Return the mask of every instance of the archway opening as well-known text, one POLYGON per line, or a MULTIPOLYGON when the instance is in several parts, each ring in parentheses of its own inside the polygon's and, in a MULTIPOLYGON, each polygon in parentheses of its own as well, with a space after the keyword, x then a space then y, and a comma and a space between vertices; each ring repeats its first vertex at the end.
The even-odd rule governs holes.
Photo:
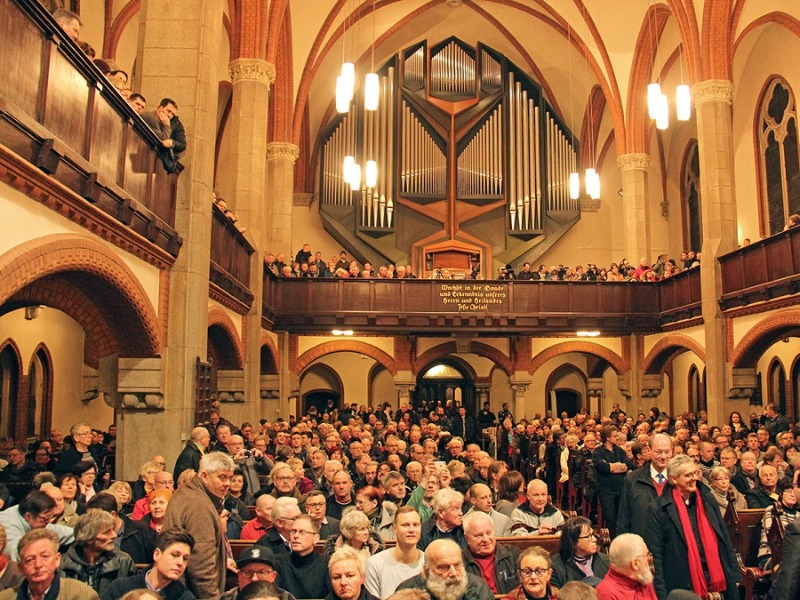
POLYGON ((14 437, 16 432, 17 409, 19 405, 19 381, 21 373, 20 358, 14 347, 9 343, 0 353, 0 430, 4 435, 14 437))
POLYGON ((453 407, 463 405, 466 409, 468 415, 475 415, 477 411, 475 398, 474 379, 469 371, 455 359, 450 358, 443 360, 439 360, 423 369, 417 377, 417 384, 414 396, 414 407, 423 407, 428 411, 433 410, 439 405, 445 407, 449 405, 453 407))

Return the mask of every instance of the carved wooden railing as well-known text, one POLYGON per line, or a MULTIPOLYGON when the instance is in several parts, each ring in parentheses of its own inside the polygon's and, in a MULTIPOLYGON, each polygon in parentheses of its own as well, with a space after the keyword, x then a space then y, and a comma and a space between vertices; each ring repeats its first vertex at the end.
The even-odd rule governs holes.
POLYGON ((800 292, 800 227, 795 227, 756 242, 720 257, 723 291, 720 303, 723 310, 745 306, 750 304, 800 292))
POLYGON ((158 156, 159 140, 97 68, 65 34, 39 2, 28 0, 0 0, 0 71, 3 75, 3 85, 0 89, 0 162, 7 164, 20 157, 157 246, 177 257, 182 239, 174 229, 177 177, 165 171, 158 156))
POLYGON ((211 260, 209 272, 210 283, 229 295, 244 308, 249 308, 253 301, 254 295, 250 290, 250 258, 255 250, 237 229, 234 224, 220 209, 213 205, 213 212, 211 236, 211 260))

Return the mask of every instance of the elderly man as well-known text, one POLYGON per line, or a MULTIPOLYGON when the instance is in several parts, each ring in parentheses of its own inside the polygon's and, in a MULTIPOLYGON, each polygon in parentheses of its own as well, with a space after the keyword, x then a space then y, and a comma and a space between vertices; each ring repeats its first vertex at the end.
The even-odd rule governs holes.
POLYGON ((618 533, 635 533, 643 536, 650 512, 650 506, 653 500, 662 494, 667 486, 667 465, 672 456, 672 441, 668 435, 660 433, 654 435, 649 442, 651 457, 649 463, 627 475, 621 496, 617 527, 618 533))
POLYGON ((424 553, 417 548, 421 532, 421 522, 418 512, 412 507, 400 507, 394 516, 393 531, 397 544, 392 548, 380 552, 368 558, 366 568, 366 586, 369 593, 380 598, 387 598, 392 595, 400 583, 420 573, 423 565, 424 553))
POLYGON ((191 432, 190 437, 177 459, 173 473, 174 481, 178 480, 182 472, 188 469, 192 469, 197 472, 199 468, 200 459, 206 451, 210 442, 210 435, 208 430, 204 427, 195 427, 191 432))
POLYGON ((467 572, 464 566, 461 548, 454 541, 447 539, 441 539, 432 542, 426 551, 422 572, 400 584, 397 589, 418 589, 426 591, 434 600, 493 600, 494 596, 485 582, 479 577, 467 572))
POLYGON ((548 490, 547 485, 543 480, 534 479, 527 485, 527 501, 513 510, 510 520, 512 536, 545 535, 560 534, 560 529, 564 524, 564 518, 561 512, 548 502, 548 490))
POLYGON ((71 427, 70 433, 73 439, 73 446, 63 452, 54 470, 55 475, 60 475, 66 473, 75 473, 79 463, 86 462, 97 464, 95 458, 91 453, 89 448, 92 442, 92 428, 86 423, 77 423, 71 427))
POLYGON ((277 462, 270 474, 273 485, 273 489, 270 493, 277 498, 287 497, 294 498, 300 507, 304 506, 305 496, 296 488, 296 477, 293 469, 286 462, 277 462))
POLYGON ((62 577, 59 572, 61 557, 59 550, 59 539, 55 532, 41 528, 28 531, 22 538, 15 550, 19 552, 19 568, 25 579, 19 586, 0 591, 0 600, 16 600, 20 599, 41 600, 98 600, 98 595, 92 588, 79 581, 62 577))
POLYGON ((467 494, 467 498, 472 505, 466 516, 474 512, 480 512, 487 515, 493 523, 495 536, 502 537, 510 535, 510 518, 493 509, 493 496, 492 491, 487 485, 478 483, 472 486, 467 494))
POLYGON ((656 600, 657 597, 653 585, 653 575, 650 569, 648 549, 643 539, 639 535, 628 533, 618 535, 612 542, 609 549, 610 569, 604 578, 596 588, 599 600, 656 600))
POLYGON ((417 546, 424 551, 430 543, 438 539, 451 539, 465 550, 467 546, 462 525, 463 519, 462 509, 464 498, 462 494, 450 488, 443 488, 438 491, 432 500, 433 515, 423 524, 420 542, 417 546))
POLYGON ((749 508, 767 508, 773 505, 781 497, 777 490, 778 476, 777 469, 773 466, 768 464, 764 464, 759 471, 760 486, 748 491, 744 494, 749 508))
POLYGON ((273 525, 262 537, 257 540, 256 545, 263 546, 269 548, 277 555, 291 552, 291 547, 290 532, 296 519, 302 514, 295 498, 287 497, 283 497, 275 500, 271 513, 271 518, 273 525))
POLYGON ((102 595, 114 580, 130 576, 136 573, 135 564, 130 556, 116 549, 114 542, 116 535, 114 528, 115 522, 113 516, 99 509, 90 509, 78 519, 75 528, 75 542, 62 557, 61 570, 66 577, 84 582, 98 593, 102 595))
POLYGON ((53 17, 61 28, 71 39, 77 43, 79 40, 79 34, 82 23, 78 15, 64 8, 59 8, 53 13, 53 17))
POLYGON ((196 597, 185 588, 181 582, 195 544, 194 538, 186 531, 179 529, 164 529, 158 537, 157 544, 152 556, 153 565, 151 569, 141 571, 137 574, 111 583, 103 595, 103 600, 117 600, 130 591, 140 589, 152 590, 165 600, 192 600, 196 597))
POLYGON ((87 509, 99 509, 105 511, 115 519, 114 530, 116 536, 114 542, 115 548, 122 551, 131 556, 135 564, 143 564, 151 562, 156 545, 156 533, 154 529, 145 524, 131 520, 128 516, 119 513, 117 500, 111 493, 101 492, 92 497, 87 503, 87 509))
POLYGON ((306 496, 305 510, 308 515, 311 516, 320 528, 320 540, 326 540, 334 535, 338 536, 340 532, 339 520, 327 516, 326 511, 327 505, 327 501, 324 494, 318 490, 313 490, 306 496))
MULTIPOLYGON (((265 582, 274 583, 277 578, 277 571, 275 571, 275 556, 270 549, 256 545, 243 550, 236 562, 237 570, 237 586, 222 595, 221 600, 238 600, 239 592, 254 582, 265 582)), ((294 600, 294 597, 287 592, 278 588, 280 593, 278 600, 294 600)))
POLYGON ((165 528, 179 527, 185 529, 194 537, 195 543, 186 571, 186 579, 188 587, 199 599, 217 599, 225 588, 227 553, 223 526, 219 516, 223 506, 224 498, 230 487, 230 481, 235 466, 231 456, 222 453, 212 452, 202 457, 199 466, 199 473, 186 484, 178 488, 169 503, 164 524, 165 528))
POLYGON ((314 546, 319 540, 318 528, 316 523, 309 515, 301 515, 294 520, 290 533, 291 553, 277 555, 275 567, 278 572, 281 585, 285 590, 299 599, 326 597, 332 590, 327 567, 329 556, 314 552, 314 546))
POLYGON ((55 513, 56 501, 45 493, 41 491, 31 491, 23 498, 19 505, 8 508, 0 513, 0 524, 5 528, 7 541, 4 551, 5 555, 12 560, 19 562, 18 543, 29 530, 46 528, 55 533, 61 544, 67 545, 74 541, 73 528, 50 524, 55 513))
POLYGON ((463 526, 468 548, 464 553, 465 566, 467 571, 483 579, 495 595, 509 593, 520 583, 517 572, 517 562, 520 552, 515 546, 496 543, 495 527, 491 518, 483 512, 473 510, 464 517, 463 526))
POLYGON ((326 513, 336 519, 340 519, 345 508, 355 505, 355 499, 352 492, 353 488, 353 483, 352 478, 349 472, 345 470, 339 470, 333 475, 332 484, 333 494, 328 498, 327 502, 326 513))
POLYGON ((255 517, 244 524, 239 539, 256 541, 268 533, 273 524, 272 519, 272 512, 274 504, 278 500, 269 494, 262 494, 255 500, 255 517))

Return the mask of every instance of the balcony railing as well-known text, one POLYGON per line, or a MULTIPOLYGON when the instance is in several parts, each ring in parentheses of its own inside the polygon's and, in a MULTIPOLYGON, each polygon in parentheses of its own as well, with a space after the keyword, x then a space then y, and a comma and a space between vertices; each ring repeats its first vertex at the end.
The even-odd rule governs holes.
POLYGON ((209 273, 210 283, 228 294, 248 309, 252 304, 254 296, 250 289, 250 257, 254 253, 254 249, 240 232, 236 228, 234 224, 220 209, 212 205, 213 215, 211 237, 211 260, 209 273))
POLYGON ((800 227, 795 227, 756 242, 720 257, 723 293, 720 303, 723 310, 745 306, 750 304, 800 292, 800 227))
POLYGON ((64 33, 39 2, 30 0, 0 0, 0 70, 4 77, 0 98, 0 143, 65 186, 161 248, 176 256, 182 242, 174 228, 177 176, 166 173, 158 157, 159 140, 96 67, 64 33))

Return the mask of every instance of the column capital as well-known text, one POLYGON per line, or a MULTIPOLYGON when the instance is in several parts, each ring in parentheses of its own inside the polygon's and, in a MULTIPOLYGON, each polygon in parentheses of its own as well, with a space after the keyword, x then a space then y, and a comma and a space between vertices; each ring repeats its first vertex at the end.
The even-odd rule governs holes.
POLYGON ((712 80, 714 79, 700 82, 694 85, 692 89, 693 100, 696 106, 706 102, 721 101, 727 104, 732 104, 733 94, 734 89, 732 81, 726 80, 712 80))
POLYGON ((299 146, 286 142, 273 142, 267 144, 267 160, 289 160, 293 165, 300 156, 299 146))
POLYGON ((650 155, 643 153, 630 153, 628 154, 622 155, 617 158, 617 164, 620 169, 624 171, 629 170, 648 170, 652 163, 650 155))
POLYGON ((239 58, 231 61, 228 67, 229 74, 231 81, 234 85, 241 81, 253 81, 265 84, 270 87, 274 82, 276 78, 276 70, 274 65, 262 59, 250 58, 239 58))

